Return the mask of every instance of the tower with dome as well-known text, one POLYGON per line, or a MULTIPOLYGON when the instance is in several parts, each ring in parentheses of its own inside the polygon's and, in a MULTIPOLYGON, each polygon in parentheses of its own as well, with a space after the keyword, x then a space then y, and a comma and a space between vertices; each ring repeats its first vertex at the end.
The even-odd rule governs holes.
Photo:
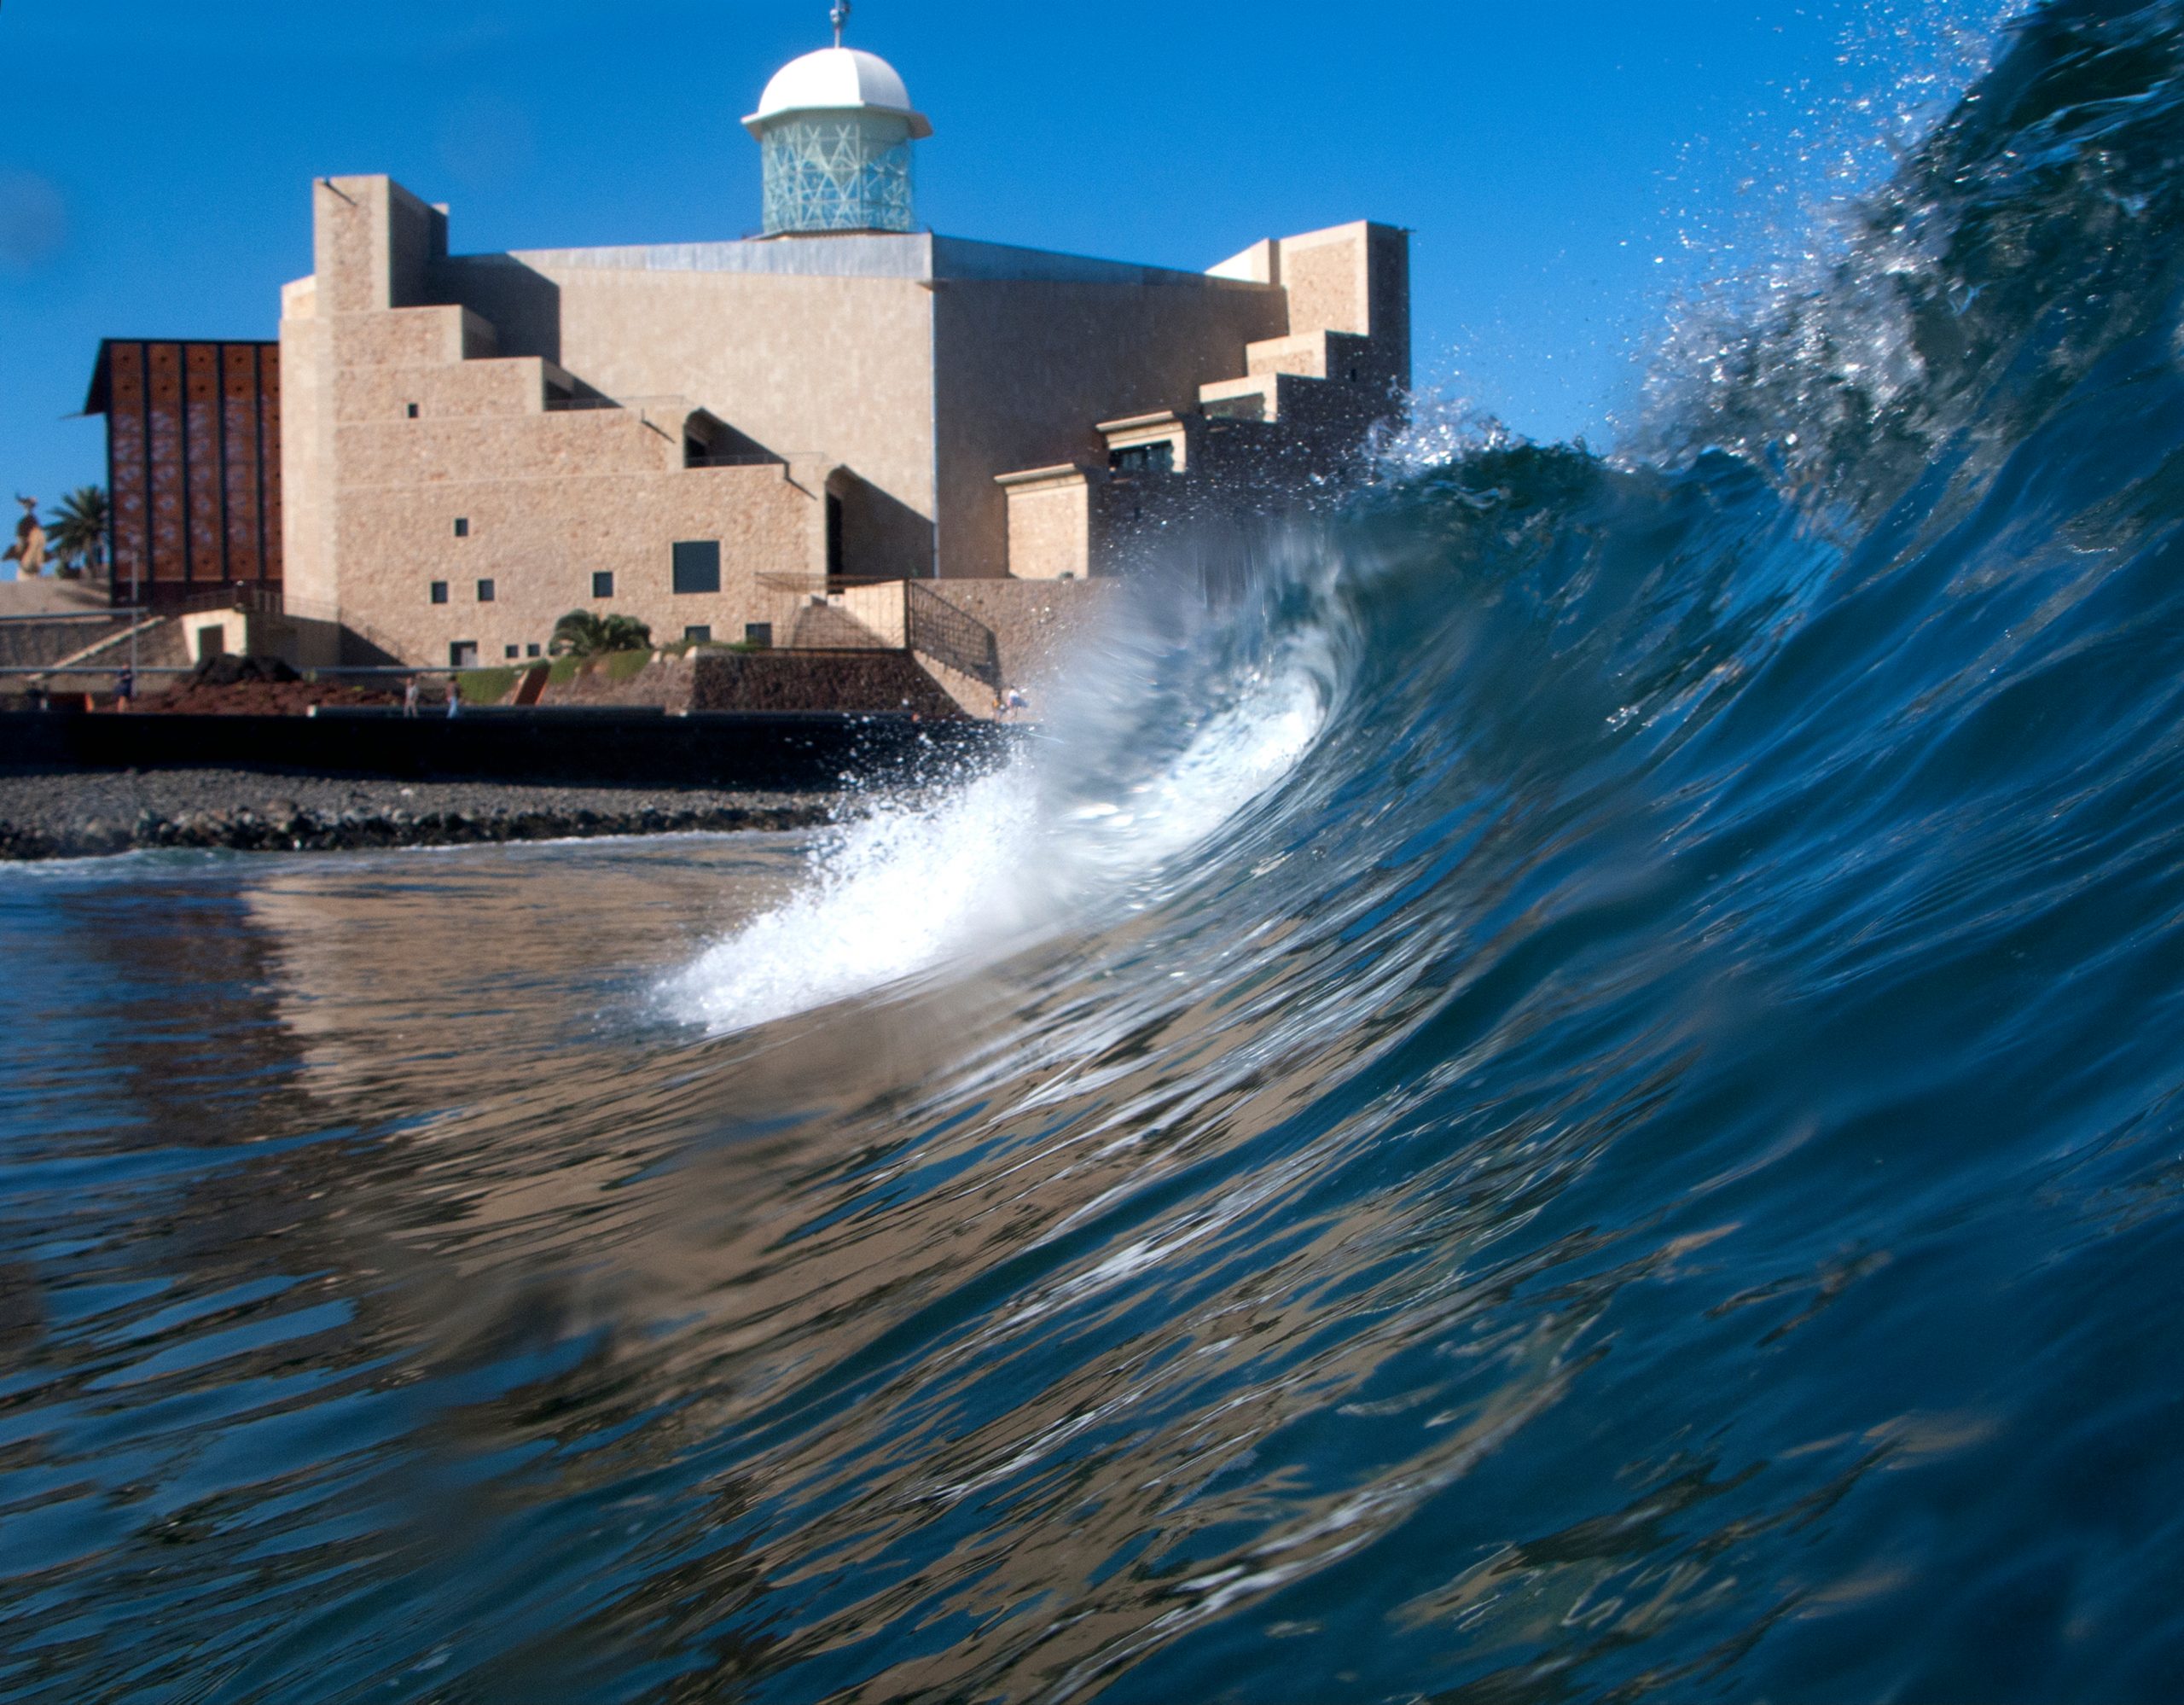
POLYGON ((764 163, 764 230, 770 236, 862 231, 909 232, 915 229, 914 145, 932 134, 931 123, 912 106, 905 84, 895 68, 874 54, 843 45, 843 34, 851 8, 842 0, 834 8, 834 45, 798 57, 774 75, 745 125, 761 143, 764 163))
MULTIPOLYGON (((315 179, 312 270, 282 291, 276 435, 283 600, 301 664, 369 657, 439 666, 529 660, 572 608, 637 618, 662 642, 906 646, 973 708, 1011 669, 1012 634, 1098 596, 1105 579, 1158 567, 1215 518, 1325 485, 1403 404, 1411 370, 1407 235, 1368 221, 1257 241, 1201 271, 1093 258, 932 232, 917 218, 915 161, 934 130, 887 57, 915 44, 843 40, 844 4, 834 37, 774 73, 745 118, 763 190, 758 225, 743 235, 706 233, 710 210, 693 207, 687 228, 637 245, 463 253, 450 245, 451 213, 381 175, 315 179)), ((116 527, 118 585, 138 560, 154 599, 184 592, 150 506, 116 527)), ((1206 213, 1211 253, 1252 216, 1241 207, 1206 213)))

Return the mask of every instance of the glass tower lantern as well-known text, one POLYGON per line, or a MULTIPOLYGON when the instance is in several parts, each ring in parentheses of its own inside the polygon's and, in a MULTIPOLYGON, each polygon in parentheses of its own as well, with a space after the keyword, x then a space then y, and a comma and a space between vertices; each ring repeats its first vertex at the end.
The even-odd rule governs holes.
POLYGON ((769 84, 758 112, 744 122, 761 144, 764 163, 764 229, 766 236, 865 231, 907 233, 915 229, 913 144, 932 132, 929 122, 912 108, 903 80, 886 62, 868 53, 839 47, 804 56, 781 70, 769 84))
POLYGON ((909 126, 903 118, 874 112, 810 113, 783 119, 770 126, 763 139, 764 231, 769 236, 801 232, 857 231, 909 232, 915 228, 914 173, 909 126))

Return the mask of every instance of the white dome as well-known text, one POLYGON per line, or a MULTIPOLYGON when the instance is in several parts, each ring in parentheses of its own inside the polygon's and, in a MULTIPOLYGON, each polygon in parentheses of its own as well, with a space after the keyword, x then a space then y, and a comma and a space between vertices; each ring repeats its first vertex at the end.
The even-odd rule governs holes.
POLYGON ((877 55, 858 49, 835 47, 809 53, 782 67, 766 85, 758 111, 743 121, 757 135, 771 121, 791 113, 816 111, 873 110, 899 116, 909 121, 911 136, 921 139, 932 134, 929 121, 912 108, 905 83, 893 67, 877 55))

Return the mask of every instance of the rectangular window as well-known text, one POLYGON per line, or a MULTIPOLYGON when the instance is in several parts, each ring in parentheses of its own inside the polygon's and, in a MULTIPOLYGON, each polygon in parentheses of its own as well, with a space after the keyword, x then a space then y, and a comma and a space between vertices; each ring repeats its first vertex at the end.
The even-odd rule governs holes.
POLYGON ((468 518, 456 518, 453 524, 454 536, 459 538, 469 537, 470 525, 468 518))
POLYGON ((476 582, 476 591, 477 601, 481 603, 491 603, 496 601, 496 582, 491 579, 481 579, 476 582))
POLYGON ((504 647, 504 657, 510 660, 519 659, 520 655, 520 645, 510 643, 504 647))
POLYGON ((450 591, 449 583, 444 581, 434 581, 430 583, 429 594, 430 602, 433 605, 444 605, 450 602, 450 591))
POLYGON ((591 579, 593 598, 598 600, 612 599, 615 596, 614 574, 610 571, 601 571, 593 573, 591 579))
POLYGON ((710 626, 693 626, 685 627, 683 637, 688 643, 710 643, 712 637, 712 631, 710 626))
POLYGON ((1175 470, 1175 447, 1171 439, 1117 449, 1110 453, 1111 471, 1125 474, 1170 474, 1175 470))
POLYGON ((770 622, 746 624, 745 627, 745 643, 758 649, 770 649, 773 642, 773 625, 770 622))
POLYGON ((673 592, 677 595, 718 594, 720 588, 720 546, 717 541, 688 541, 675 543, 672 548, 673 592))
POLYGON ((455 642, 450 644, 449 655, 450 666, 456 668, 473 668, 477 665, 479 648, 477 642, 455 642))
POLYGON ((1211 400, 1202 404, 1202 411, 1209 419, 1222 421, 1261 421, 1264 420, 1265 399, 1261 394, 1250 395, 1211 400))
POLYGON ((531 643, 526 647, 526 655, 527 658, 533 659, 539 658, 542 655, 542 645, 537 643, 531 643))
POLYGON ((420 417, 420 406, 415 403, 412 402, 406 405, 406 416, 408 419, 415 420, 420 417))

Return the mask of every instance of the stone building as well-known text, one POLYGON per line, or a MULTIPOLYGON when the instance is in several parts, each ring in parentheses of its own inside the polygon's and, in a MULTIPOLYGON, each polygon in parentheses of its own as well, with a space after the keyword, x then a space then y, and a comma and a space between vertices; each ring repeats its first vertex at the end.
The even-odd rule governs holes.
POLYGON ((455 254, 448 214, 384 177, 325 177, 314 183, 315 271, 283 290, 279 350, 284 596, 328 663, 335 649, 435 666, 536 656, 571 608, 636 616, 656 637, 788 642, 817 608, 904 643, 894 602, 860 590, 878 583, 1059 581, 1124 567, 1147 502, 1254 467, 1298 473, 1333 465, 1398 404, 1410 373, 1407 237, 1367 222, 1262 243, 1200 275, 951 238, 916 228, 912 156, 932 128, 884 60, 837 44, 785 67, 746 122, 764 155, 765 234, 719 243, 455 254))

